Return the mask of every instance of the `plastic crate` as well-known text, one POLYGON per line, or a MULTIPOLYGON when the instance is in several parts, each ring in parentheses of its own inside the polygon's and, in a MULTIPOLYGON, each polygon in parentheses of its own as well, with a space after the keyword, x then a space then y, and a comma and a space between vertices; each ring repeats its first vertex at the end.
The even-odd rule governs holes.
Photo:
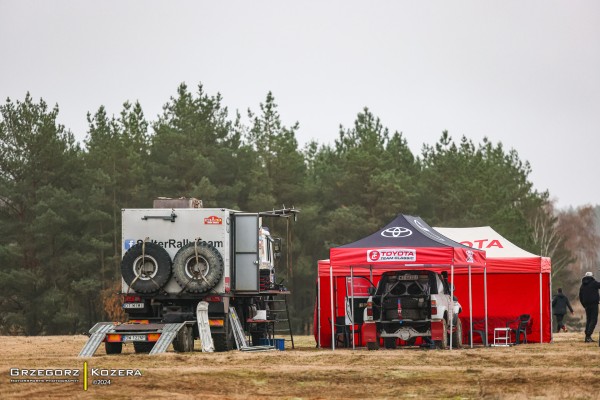
POLYGON ((283 339, 270 339, 262 338, 264 339, 259 339, 259 345, 269 345, 274 346, 276 350, 284 351, 285 349, 285 340, 283 339))

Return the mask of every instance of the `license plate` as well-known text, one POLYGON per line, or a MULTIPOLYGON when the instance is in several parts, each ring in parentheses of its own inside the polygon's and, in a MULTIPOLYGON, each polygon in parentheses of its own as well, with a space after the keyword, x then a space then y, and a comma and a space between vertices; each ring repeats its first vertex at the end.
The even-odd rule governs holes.
POLYGON ((143 303, 124 303, 123 306, 124 309, 139 309, 144 308, 145 304, 143 303))
POLYGON ((419 278, 419 276, 417 275, 399 275, 398 278, 398 280, 418 280, 419 278))
POLYGON ((133 341, 146 341, 146 336, 144 335, 124 335, 122 339, 124 342, 133 341))

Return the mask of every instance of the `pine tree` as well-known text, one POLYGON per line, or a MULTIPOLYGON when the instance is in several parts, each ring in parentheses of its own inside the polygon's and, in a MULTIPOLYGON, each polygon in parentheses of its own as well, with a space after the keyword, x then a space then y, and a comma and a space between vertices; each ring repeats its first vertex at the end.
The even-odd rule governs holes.
POLYGON ((236 124, 229 119, 227 109, 221 105, 221 95, 209 96, 204 91, 202 85, 198 85, 198 92, 196 96, 189 92, 185 84, 180 84, 176 97, 172 98, 164 107, 164 111, 154 126, 154 133, 151 137, 149 160, 148 192, 154 197, 162 196, 171 197, 196 197, 202 199, 205 206, 236 207, 244 204, 249 187, 243 177, 248 169, 253 157, 240 140, 240 132, 236 124))
POLYGON ((80 250, 81 225, 79 221, 79 211, 82 207, 82 202, 77 196, 78 183, 77 174, 82 168, 79 149, 71 133, 56 122, 59 110, 57 105, 51 110, 42 99, 36 104, 28 93, 23 101, 14 102, 9 99, 0 108, 0 212, 0 305, 1 331, 10 333, 45 334, 71 332, 78 328, 82 307, 73 290, 73 282, 83 278, 85 272, 77 267, 83 256, 80 250))

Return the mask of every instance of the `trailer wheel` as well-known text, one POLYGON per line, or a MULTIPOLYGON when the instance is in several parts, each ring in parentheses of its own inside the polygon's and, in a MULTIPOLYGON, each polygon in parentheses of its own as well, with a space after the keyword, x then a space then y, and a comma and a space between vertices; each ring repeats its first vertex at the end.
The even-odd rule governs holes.
POLYGON ((107 355, 114 354, 121 354, 122 350, 122 342, 105 342, 105 347, 106 353, 107 355))
POLYGON ((145 243, 139 243, 131 247, 124 255, 121 264, 122 277, 129 286, 138 293, 151 293, 156 292, 166 284, 170 277, 171 273, 171 260, 169 255, 165 249, 155 243, 147 242, 145 243))
POLYGON ((224 332, 211 332, 213 343, 215 348, 215 352, 223 352, 233 350, 235 346, 232 329, 230 329, 229 316, 225 315, 223 330, 224 328, 224 332))
POLYGON ((462 344, 462 338, 463 334, 462 329, 462 323, 460 319, 458 319, 455 328, 455 332, 452 333, 452 344, 453 348, 455 348, 459 349, 463 347, 462 344))
POLYGON ((191 327, 185 326, 180 329, 175 338, 173 342, 173 347, 176 352, 192 352, 194 348, 194 344, 193 331, 191 327))
POLYGON ((173 274, 176 280, 183 290, 192 293, 202 293, 207 292, 215 286, 220 280, 224 271, 224 263, 220 252, 213 246, 203 242, 197 244, 194 242, 188 244, 180 249, 174 257, 173 268, 173 274))
POLYGON ((135 353, 150 353, 155 344, 155 342, 133 342, 133 345, 135 353))

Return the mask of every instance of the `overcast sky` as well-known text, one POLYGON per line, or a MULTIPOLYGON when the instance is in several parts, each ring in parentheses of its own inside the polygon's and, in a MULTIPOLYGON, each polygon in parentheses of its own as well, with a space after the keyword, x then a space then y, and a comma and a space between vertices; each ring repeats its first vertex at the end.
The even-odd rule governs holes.
POLYGON ((140 102, 148 119, 154 120, 182 81, 193 89, 200 82, 209 94, 220 92, 229 111, 257 110, 269 91, 273 92, 285 125, 300 122, 298 137, 301 146, 313 139, 321 143, 334 143, 341 124, 348 128, 365 105, 392 131, 402 132, 415 154, 420 154, 423 143, 434 144, 445 129, 458 141, 463 134, 477 143, 485 136, 519 152, 520 159, 530 161, 533 171, 530 178, 538 190, 548 190, 561 207, 600 203, 600 1, 347 1, 64 1, 0 0, 0 99, 22 100, 27 92, 61 108, 59 121, 69 128, 81 142, 87 134, 86 114, 104 104, 111 115, 120 113, 124 100, 140 102))

